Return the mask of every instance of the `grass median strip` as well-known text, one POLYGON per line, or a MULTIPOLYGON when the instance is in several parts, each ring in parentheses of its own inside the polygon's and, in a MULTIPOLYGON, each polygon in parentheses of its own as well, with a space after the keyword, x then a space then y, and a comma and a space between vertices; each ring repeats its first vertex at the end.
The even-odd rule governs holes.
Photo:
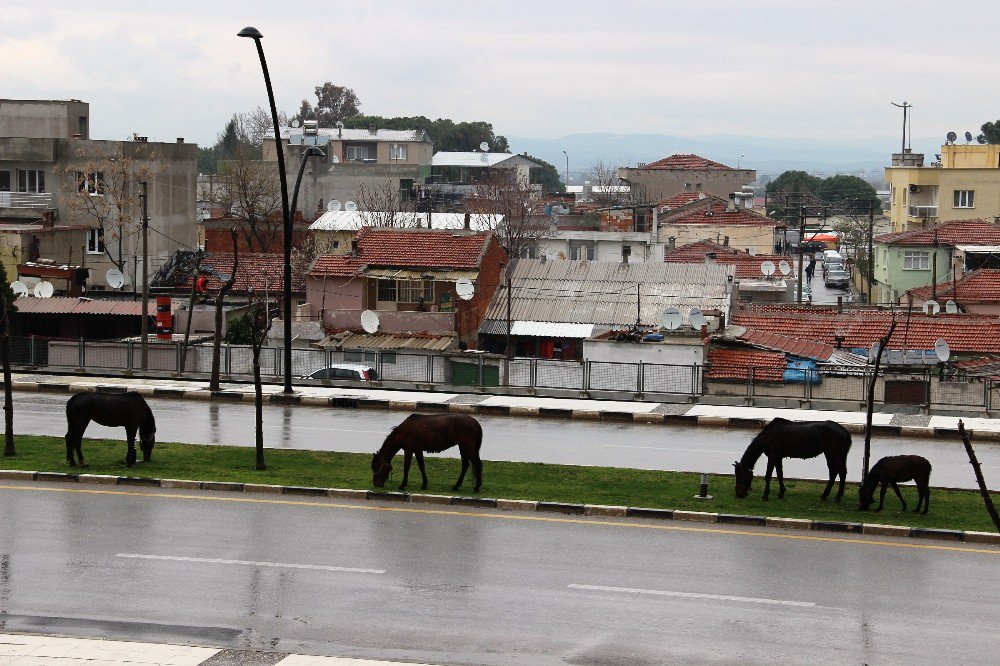
MULTIPOLYGON (((825 482, 786 480, 787 492, 784 500, 761 501, 761 481, 756 478, 750 497, 741 501, 734 496, 732 476, 712 476, 709 483, 713 499, 697 500, 700 474, 601 467, 484 461, 482 497, 571 505, 609 505, 852 523, 872 523, 941 529, 995 531, 977 491, 931 490, 931 510, 927 516, 899 511, 898 499, 889 493, 883 513, 856 511, 857 483, 848 483, 843 504, 819 501, 825 482)), ((65 458, 65 441, 59 437, 23 435, 16 438, 17 455, 0 460, 3 469, 122 476, 136 478, 183 479, 305 488, 333 488, 371 490, 370 454, 268 449, 265 454, 268 470, 255 471, 253 448, 167 443, 157 443, 152 461, 129 468, 124 465, 125 446, 120 440, 86 439, 82 446, 90 467, 68 467, 65 458)), ((471 493, 472 479, 468 474, 463 491, 450 491, 461 468, 458 459, 426 457, 429 489, 420 491, 420 475, 415 463, 411 468, 409 491, 438 495, 477 496, 471 493)), ((398 455, 386 491, 395 491, 402 477, 402 459, 398 455)), ((913 486, 903 486, 902 491, 911 509, 917 502, 913 486)))

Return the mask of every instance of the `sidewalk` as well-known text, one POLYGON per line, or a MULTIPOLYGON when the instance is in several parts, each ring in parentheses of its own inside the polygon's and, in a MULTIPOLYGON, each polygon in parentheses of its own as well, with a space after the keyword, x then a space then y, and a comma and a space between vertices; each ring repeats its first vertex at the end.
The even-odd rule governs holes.
MULTIPOLYGON (((461 412, 474 414, 583 419, 650 424, 673 424, 759 428, 776 416, 798 421, 831 420, 841 424, 854 433, 863 432, 866 417, 865 412, 782 408, 561 398, 357 388, 296 387, 293 395, 284 394, 280 385, 263 385, 264 400, 272 403, 411 411, 461 412)), ((14 391, 36 391, 70 393, 100 390, 111 391, 132 390, 151 397, 230 401, 254 401, 253 384, 223 384, 221 392, 209 392, 207 382, 163 379, 104 377, 18 373, 11 376, 14 391)), ((956 438, 959 416, 932 416, 875 412, 873 416, 873 432, 883 435, 956 438)), ((967 417, 962 419, 968 433, 982 439, 1000 440, 1000 419, 967 417)))
MULTIPOLYGON (((53 664, 69 666, 112 666, 116 665, 145 666, 235 666, 239 664, 294 666, 389 666, 403 663, 362 659, 316 656, 192 646, 21 634, 0 634, 0 664, 7 666, 49 666, 53 664)), ((406 662, 406 666, 426 666, 430 665, 406 662)))

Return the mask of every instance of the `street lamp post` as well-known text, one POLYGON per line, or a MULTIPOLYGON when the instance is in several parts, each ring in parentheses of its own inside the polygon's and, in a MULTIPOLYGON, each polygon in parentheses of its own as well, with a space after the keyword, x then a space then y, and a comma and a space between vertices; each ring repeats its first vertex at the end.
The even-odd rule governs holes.
POLYGON ((565 184, 568 188, 569 184, 569 160, 567 151, 563 150, 564 155, 566 158, 566 169, 565 174, 566 180, 565 184))
POLYGON ((237 36, 253 39, 257 49, 268 95, 274 131, 282 200, 284 251, 283 307, 284 329, 284 393, 292 393, 291 316, 291 258, 292 220, 290 214, 286 173, 281 136, 273 91, 261 42, 263 35, 254 27, 247 26, 239 32, 237 36))
POLYGON ((315 146, 310 146, 304 151, 303 151, 293 190, 293 195, 291 200, 289 214, 294 221, 300 185, 308 159, 313 156, 320 157, 324 156, 323 150, 315 146))

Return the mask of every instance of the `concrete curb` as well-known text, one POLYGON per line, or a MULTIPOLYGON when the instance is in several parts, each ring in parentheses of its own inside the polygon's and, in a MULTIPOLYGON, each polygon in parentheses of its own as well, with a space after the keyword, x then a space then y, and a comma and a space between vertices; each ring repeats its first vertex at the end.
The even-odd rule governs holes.
POLYGON ((622 518, 638 518, 804 530, 950 541, 1000 546, 1000 533, 817 520, 635 507, 597 505, 461 496, 454 496, 374 490, 364 490, 189 480, 29 471, 0 469, 0 480, 139 486, 164 488, 330 498, 344 500, 443 505, 541 513, 622 518))
MULTIPOLYGON (((463 402, 399 401, 382 398, 359 398, 347 396, 314 396, 274 393, 264 396, 265 403, 276 404, 317 406, 350 409, 376 409, 412 412, 416 411, 476 414, 487 416, 509 416, 597 421, 667 426, 676 425, 758 430, 769 420, 761 417, 732 417, 711 415, 663 414, 652 412, 635 412, 600 409, 602 400, 594 400, 594 409, 572 409, 559 407, 494 405, 472 404, 463 402)), ((253 402, 254 396, 252 386, 246 391, 229 390, 212 392, 205 388, 197 389, 165 388, 145 386, 130 388, 117 384, 80 386, 68 383, 24 382, 12 382, 13 390, 53 393, 101 392, 120 392, 131 390, 148 397, 233 402, 253 402)), ((873 424, 872 431, 874 435, 958 439, 958 428, 901 425, 873 424)), ((1000 441, 1000 431, 977 431, 966 429, 970 436, 985 440, 1000 441)), ((840 423, 853 434, 864 433, 863 425, 851 422, 840 423)))

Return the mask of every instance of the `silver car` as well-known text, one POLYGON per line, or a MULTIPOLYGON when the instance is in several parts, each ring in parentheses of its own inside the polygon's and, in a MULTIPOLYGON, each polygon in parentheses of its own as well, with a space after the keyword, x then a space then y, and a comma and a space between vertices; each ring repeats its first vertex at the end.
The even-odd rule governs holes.
POLYGON ((824 282, 827 287, 831 287, 848 288, 850 284, 850 276, 846 271, 837 269, 830 269, 825 275, 824 282))

